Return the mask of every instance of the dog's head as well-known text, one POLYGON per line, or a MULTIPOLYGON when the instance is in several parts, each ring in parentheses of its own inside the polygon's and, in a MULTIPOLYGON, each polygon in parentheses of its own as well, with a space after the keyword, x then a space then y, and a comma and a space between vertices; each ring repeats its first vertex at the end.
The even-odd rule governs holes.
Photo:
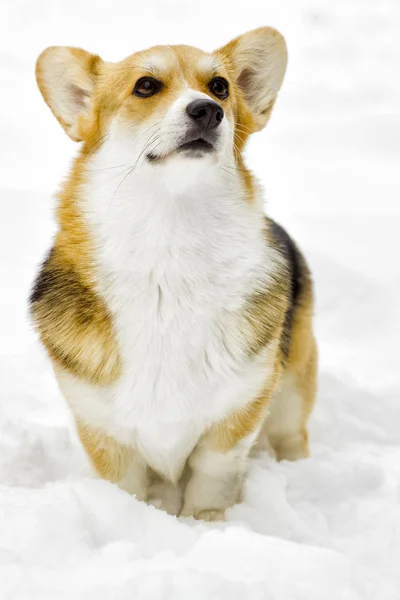
POLYGON ((222 48, 212 53, 206 53, 188 46, 159 46, 137 53, 118 63, 105 62, 99 57, 80 49, 65 47, 50 47, 41 54, 37 62, 37 81, 43 97, 66 132, 74 140, 83 142, 87 152, 95 153, 97 149, 108 144, 119 145, 128 161, 151 168, 177 161, 221 160, 240 152, 248 136, 266 125, 284 76, 287 59, 286 45, 282 36, 273 28, 260 28, 238 37, 222 48))

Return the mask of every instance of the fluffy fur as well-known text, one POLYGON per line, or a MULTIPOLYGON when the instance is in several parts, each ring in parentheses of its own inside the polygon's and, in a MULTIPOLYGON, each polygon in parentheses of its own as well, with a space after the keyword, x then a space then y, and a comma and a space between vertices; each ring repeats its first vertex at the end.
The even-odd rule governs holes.
POLYGON ((310 274, 302 255, 284 230, 264 216, 258 186, 243 163, 242 151, 249 134, 266 126, 287 66, 283 36, 271 28, 262 28, 243 35, 211 55, 186 46, 155 47, 112 65, 80 49, 55 47, 44 50, 37 63, 37 81, 44 98, 63 128, 75 140, 84 142, 58 198, 58 231, 53 247, 38 276, 31 298, 31 314, 52 360, 59 385, 75 416, 79 436, 98 474, 140 498, 156 503, 173 513, 207 519, 223 518, 224 510, 239 499, 248 454, 258 437, 281 458, 297 459, 308 455, 306 423, 315 399, 316 349, 312 331, 312 291, 310 274), (213 134, 206 130, 213 151, 179 150, 194 139, 194 126, 185 108, 192 102, 200 99, 219 103, 225 115, 213 134), (157 82, 156 92, 144 97, 134 91, 143 77, 157 82), (226 99, 215 95, 210 83, 217 77, 225 79, 230 88, 226 99), (166 500, 174 496, 174 507, 166 500))

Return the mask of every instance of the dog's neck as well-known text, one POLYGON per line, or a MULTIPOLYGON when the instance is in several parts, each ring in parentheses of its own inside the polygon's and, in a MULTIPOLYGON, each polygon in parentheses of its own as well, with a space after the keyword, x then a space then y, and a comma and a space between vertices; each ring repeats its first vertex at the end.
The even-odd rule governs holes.
POLYGON ((134 162, 125 166, 126 160, 105 148, 88 164, 86 182, 82 189, 83 210, 92 236, 96 238, 96 246, 102 248, 104 260, 108 261, 108 270, 128 269, 130 260, 136 266, 150 268, 165 260, 166 256, 201 255, 211 261, 246 253, 246 248, 263 228, 262 211, 255 200, 247 198, 247 187, 240 169, 222 167, 227 162, 212 156, 191 159, 172 156, 160 164, 142 162, 136 166, 134 162))
POLYGON ((218 213, 223 203, 228 209, 236 202, 254 203, 253 182, 245 175, 249 173, 237 165, 231 149, 222 155, 211 154, 197 158, 189 158, 173 155, 155 164, 148 160, 140 148, 134 152, 121 140, 110 139, 88 162, 85 175, 84 195, 97 197, 107 204, 110 216, 118 213, 132 220, 138 212, 146 212, 149 218, 164 214, 176 203, 187 212, 197 213, 204 209, 218 213), (208 200, 212 198, 213 208, 208 200))
POLYGON ((81 273, 87 273, 86 281, 94 278, 93 266, 101 253, 109 271, 128 270, 130 266, 152 268, 166 257, 187 254, 191 256, 198 254, 213 260, 219 254, 222 259, 242 255, 256 237, 261 238, 264 225, 261 195, 254 193, 254 184, 248 172, 236 167, 233 158, 211 155, 193 159, 172 156, 157 165, 145 160, 138 160, 137 156, 127 153, 123 145, 106 143, 101 149, 89 156, 82 155, 76 162, 70 179, 61 195, 60 225, 66 253, 81 273), (245 175, 250 177, 250 187, 245 175))

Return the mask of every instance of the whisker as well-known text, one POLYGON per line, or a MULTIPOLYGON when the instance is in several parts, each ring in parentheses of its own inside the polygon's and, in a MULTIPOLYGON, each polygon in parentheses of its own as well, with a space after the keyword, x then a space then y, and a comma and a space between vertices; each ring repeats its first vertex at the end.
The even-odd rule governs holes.
POLYGON ((139 141, 143 136, 144 135, 148 132, 154 127, 160 125, 161 121, 157 122, 159 123, 155 123, 147 129, 146 130, 146 131, 142 133, 136 141, 139 141))
POLYGON ((157 138, 158 132, 154 132, 148 139, 139 155, 133 166, 127 169, 128 172, 126 174, 119 183, 116 189, 113 194, 112 199, 113 201, 121 186, 124 182, 132 173, 136 167, 140 159, 143 154, 152 143, 158 139, 160 138, 158 136, 157 138))
POLYGON ((118 185, 114 192, 111 200, 113 201, 115 197, 115 196, 123 183, 126 179, 133 171, 135 167, 135 165, 133 165, 128 172, 122 179, 118 185))
POLYGON ((222 165, 224 168, 229 169, 236 171, 247 172, 247 169, 238 167, 237 166, 223 165, 222 165))
POLYGON ((225 168, 226 167, 220 166, 221 169, 228 174, 234 177, 235 175, 235 174, 225 168))
POLYGON ((253 133, 253 130, 252 130, 246 126, 245 126, 237 124, 235 126, 235 131, 242 133, 251 134, 253 133))
POLYGON ((125 164, 112 166, 103 168, 95 169, 91 169, 92 172, 99 172, 103 171, 112 170, 117 168, 121 168, 126 166, 126 162, 125 164))

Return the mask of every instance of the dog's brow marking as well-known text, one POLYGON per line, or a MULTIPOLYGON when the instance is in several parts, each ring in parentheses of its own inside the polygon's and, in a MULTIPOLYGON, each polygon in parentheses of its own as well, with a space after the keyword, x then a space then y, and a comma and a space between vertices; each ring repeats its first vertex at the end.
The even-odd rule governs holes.
POLYGON ((141 66, 143 69, 155 74, 160 73, 165 73, 168 69, 168 65, 164 57, 159 54, 151 54, 153 55, 146 56, 141 66))
POLYGON ((211 71, 216 70, 215 67, 215 57, 209 56, 203 56, 199 59, 198 64, 198 70, 207 74, 211 71))

